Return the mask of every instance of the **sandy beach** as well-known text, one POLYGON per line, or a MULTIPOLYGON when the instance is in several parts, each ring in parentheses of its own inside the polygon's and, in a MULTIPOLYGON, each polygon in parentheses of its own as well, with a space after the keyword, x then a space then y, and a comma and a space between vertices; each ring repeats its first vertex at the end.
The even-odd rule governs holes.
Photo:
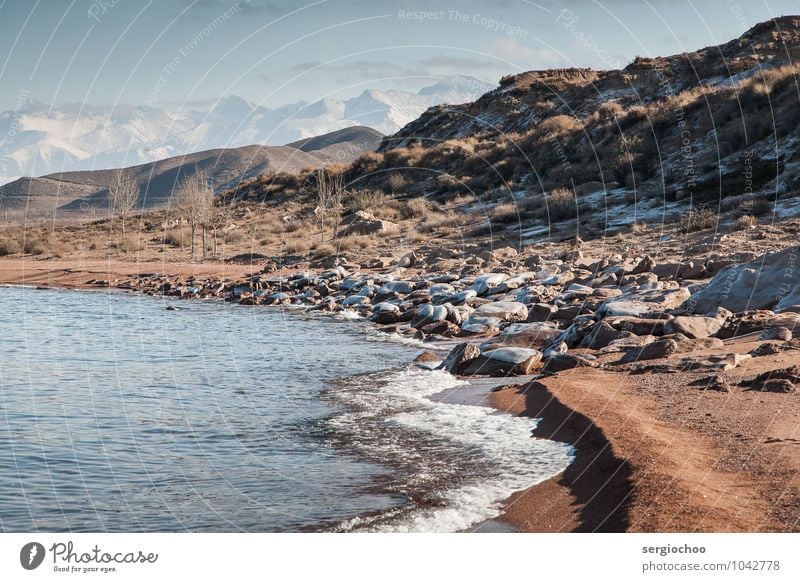
MULTIPOLYGON (((798 531, 798 426, 800 407, 794 397, 736 389, 726 394, 690 385, 699 378, 690 374, 636 376, 589 369, 578 369, 492 393, 491 402, 499 410, 541 418, 535 437, 573 443, 576 450, 575 460, 562 475, 511 497, 503 518, 523 532, 601 531, 721 532, 798 531)), ((790 356, 784 356, 780 361, 755 363, 750 372, 793 363, 790 356)))
POLYGON ((101 285, 94 285, 87 283, 92 280, 105 281, 112 287, 116 281, 132 279, 143 274, 155 274, 173 277, 217 277, 223 279, 230 279, 240 277, 254 269, 251 265, 244 265, 213 262, 201 263, 149 260, 138 262, 129 262, 113 259, 105 260, 96 258, 80 259, 36 259, 32 257, 1 257, 0 262, 0 284, 47 286, 78 289, 96 288, 101 285))

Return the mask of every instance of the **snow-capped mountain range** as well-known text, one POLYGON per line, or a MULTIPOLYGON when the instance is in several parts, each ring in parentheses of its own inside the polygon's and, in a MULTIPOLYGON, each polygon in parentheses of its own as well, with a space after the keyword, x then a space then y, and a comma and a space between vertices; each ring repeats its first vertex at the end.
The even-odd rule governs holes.
POLYGON ((38 176, 65 171, 102 169, 134 165, 208 149, 256 144, 280 145, 356 125, 369 126, 385 134, 391 134, 418 117, 429 107, 443 103, 456 104, 472 101, 494 87, 471 77, 450 76, 415 93, 399 90, 365 90, 359 96, 344 100, 325 99, 311 103, 301 101, 274 108, 258 106, 238 96, 230 96, 222 99, 159 105, 153 107, 124 105, 110 106, 73 105, 52 108, 31 99, 21 103, 13 110, 0 113, 0 185, 21 176, 38 176))

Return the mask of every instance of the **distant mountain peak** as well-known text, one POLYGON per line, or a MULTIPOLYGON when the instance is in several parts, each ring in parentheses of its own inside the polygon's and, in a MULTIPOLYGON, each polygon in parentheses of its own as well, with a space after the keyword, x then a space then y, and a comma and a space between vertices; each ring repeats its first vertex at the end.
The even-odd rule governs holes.
POLYGON ((218 99, 156 103, 151 106, 121 104, 113 105, 74 104, 51 108, 27 96, 26 104, 12 111, 0 112, 0 135, 12 136, 4 142, 0 168, 0 184, 13 176, 38 176, 59 172, 90 170, 141 164, 203 150, 237 147, 251 144, 280 145, 354 126, 367 126, 383 134, 392 134, 434 105, 445 103, 459 103, 476 98, 491 87, 468 76, 444 77, 417 93, 400 90, 365 89, 358 97, 338 100, 327 98, 311 103, 300 101, 272 108, 257 105, 240 96, 231 94, 218 99))

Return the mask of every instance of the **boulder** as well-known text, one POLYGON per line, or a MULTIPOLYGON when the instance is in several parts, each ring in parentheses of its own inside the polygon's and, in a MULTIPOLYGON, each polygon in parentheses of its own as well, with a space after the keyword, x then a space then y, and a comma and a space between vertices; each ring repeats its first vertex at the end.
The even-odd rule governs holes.
POLYGON ((562 354, 554 354, 546 359, 540 371, 544 374, 554 373, 579 367, 596 367, 595 363, 578 355, 568 354, 564 353, 562 354))
POLYGON ((725 339, 738 336, 745 335, 755 332, 762 332, 776 328, 785 328, 792 332, 795 330, 800 330, 800 314, 792 312, 785 312, 776 314, 768 310, 756 310, 735 315, 728 320, 718 334, 718 337, 725 339))
POLYGON ((409 252, 401 257, 396 261, 396 265, 403 268, 412 267, 418 263, 419 259, 414 252, 409 252))
POLYGON ((448 315, 448 311, 446 307, 442 305, 435 306, 429 304, 425 304, 418 309, 411 320, 410 326, 418 329, 428 324, 446 320, 448 315))
POLYGON ((465 335, 493 335, 499 332, 502 321, 501 319, 495 317, 479 316, 472 314, 461 324, 461 328, 465 335))
POLYGON ((705 288, 693 294, 686 303, 686 307, 697 312, 705 312, 720 306, 736 313, 750 309, 771 309, 776 312, 800 310, 800 247, 796 246, 779 252, 768 253, 749 262, 725 267, 717 273, 705 288))
POLYGON ((475 316, 494 317, 506 321, 525 321, 528 316, 528 308, 523 304, 518 302, 508 301, 499 301, 491 303, 483 304, 476 309, 475 316))
POLYGON ((483 352, 468 364, 464 370, 464 375, 489 375, 493 376, 518 375, 525 375, 533 373, 538 367, 541 361, 541 352, 535 349, 515 347, 505 347, 483 352))
POLYGON ((792 367, 764 372, 756 377, 750 384, 751 389, 768 392, 785 393, 791 393, 796 392, 800 383, 800 366, 797 365, 792 367))
POLYGON ((545 323, 517 323, 510 326, 503 330, 501 334, 492 338, 481 344, 481 349, 484 350, 490 347, 523 347, 541 349, 549 345, 554 338, 561 332, 556 326, 545 323))
POLYGON ((471 287, 471 290, 475 291, 478 296, 485 296, 490 289, 499 285, 505 281, 508 277, 508 275, 501 273, 491 273, 483 275, 476 278, 471 287))
POLYGON ((717 334, 723 326, 723 322, 718 319, 702 316, 678 316, 666 322, 664 330, 667 334, 680 333, 691 339, 702 339, 717 334))
POLYGON ((379 295, 387 295, 393 293, 397 293, 406 294, 411 293, 414 289, 414 283, 407 281, 398 280, 396 281, 389 281, 383 284, 376 292, 379 295))
POLYGON ((369 305, 370 301, 369 297, 364 296, 360 295, 353 295, 346 298, 342 301, 342 306, 348 306, 369 305))
POLYGON ((660 336, 665 334, 665 326, 668 320, 666 319, 650 319, 622 316, 624 317, 610 317, 603 320, 619 331, 627 331, 639 336, 652 335, 660 336))
POLYGON ((558 307, 554 305, 546 303, 535 303, 528 306, 528 315, 527 322, 542 322, 547 321, 553 318, 554 314, 558 311, 558 307))
POLYGON ((672 339, 661 339, 645 345, 640 348, 636 348, 626 353, 619 363, 623 364, 645 360, 661 359, 678 352, 678 344, 672 339))
POLYGON ((481 353, 479 349, 476 345, 467 343, 461 343, 454 347, 442 363, 441 368, 450 373, 458 375, 462 373, 466 366, 479 357, 481 353))
MULTIPOLYGON (((642 317, 646 315, 678 307, 691 297, 688 288, 679 288, 677 289, 637 289, 609 299, 603 302, 597 312, 599 317, 622 316, 642 317)), ((699 309, 695 311, 709 311, 699 309)))
POLYGON ((691 339, 681 334, 676 334, 671 337, 666 339, 673 339, 678 345, 677 353, 687 353, 710 349, 718 349, 724 347, 724 343, 721 339, 709 337, 710 338, 695 339, 691 339))
POLYGON ((394 323, 398 321, 401 315, 401 310, 399 306, 388 302, 382 302, 374 306, 372 320, 377 323, 384 324, 394 323))
POLYGON ((592 326, 584 336, 577 347, 592 349, 600 349, 609 345, 612 341, 632 336, 633 334, 629 332, 621 331, 615 329, 609 324, 604 321, 600 321, 592 326))
POLYGON ((372 214, 362 210, 360 210, 345 218, 342 222, 343 228, 337 233, 337 237, 341 237, 349 235, 369 235, 381 233, 390 233, 397 232, 399 228, 397 224, 387 221, 379 219, 372 214))
POLYGON ((455 337, 459 336, 461 332, 461 327, 448 321, 439 321, 437 322, 429 323, 419 328, 419 331, 426 335, 437 335, 445 337, 455 337))

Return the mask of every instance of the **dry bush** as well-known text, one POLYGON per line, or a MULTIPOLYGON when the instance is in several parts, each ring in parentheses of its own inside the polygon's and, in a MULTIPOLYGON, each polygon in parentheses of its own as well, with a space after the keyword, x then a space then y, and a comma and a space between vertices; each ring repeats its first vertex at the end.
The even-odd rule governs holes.
POLYGON ((167 230, 164 234, 163 239, 163 243, 170 246, 178 248, 184 248, 190 245, 191 241, 191 230, 187 227, 185 228, 178 228, 167 230))
POLYGON ((370 248, 375 246, 376 242, 375 236, 367 235, 349 235, 338 239, 336 242, 337 247, 340 252, 347 251, 352 251, 370 248))
POLYGON ((556 188, 547 194, 545 198, 547 213, 551 221, 554 220, 562 220, 576 217, 576 198, 574 192, 567 188, 556 188))
POLYGON ((678 224, 678 228, 681 232, 686 233, 694 232, 716 227, 717 221, 717 215, 711 209, 705 208, 700 209, 692 209, 680 217, 678 224))
POLYGON ((407 180, 402 174, 398 173, 393 173, 388 180, 388 186, 392 193, 396 193, 402 191, 406 188, 407 184, 407 180))
POLYGON ((634 222, 630 228, 630 234, 641 234, 646 233, 648 229, 648 225, 643 222, 634 222))
POLYGON ((307 238, 297 238, 285 241, 284 248, 285 252, 296 254, 301 254, 307 252, 311 248, 311 244, 307 238))
POLYGON ((140 236, 126 236, 125 237, 111 243, 110 247, 115 249, 121 253, 132 253, 139 252, 145 249, 146 243, 140 236))
POLYGON ((0 256, 5 256, 19 253, 22 249, 21 245, 15 237, 11 236, 4 236, 0 238, 0 256))
POLYGON ((607 122, 613 121, 623 116, 624 110, 623 106, 616 102, 610 101, 606 101, 599 106, 597 110, 598 115, 601 120, 607 122))
POLYGON ((430 204, 423 198, 414 198, 401 205, 399 208, 400 214, 403 219, 422 218, 430 211, 430 204))
POLYGON ((376 190, 354 190, 348 192, 344 202, 345 208, 350 211, 354 212, 362 210, 368 212, 372 212, 378 207, 386 205, 390 199, 384 192, 376 190))
POLYGON ((222 240, 227 244, 234 244, 240 242, 246 238, 246 234, 240 229, 231 229, 223 232, 222 236, 222 240))
POLYGON ((518 222, 519 218, 519 207, 514 203, 506 203, 502 204, 499 204, 492 208, 489 213, 491 222, 502 224, 518 222))
POLYGON ((316 258, 323 258, 331 256, 338 254, 337 249, 335 246, 329 243, 320 243, 312 246, 313 251, 312 256, 316 258))
POLYGON ((440 191, 448 193, 453 191, 457 189, 460 185, 460 181, 456 178, 448 173, 444 173, 436 177, 435 182, 436 189, 440 191))
POLYGON ((546 119, 539 124, 538 128, 541 135, 546 136, 559 136, 572 133, 582 129, 582 124, 578 119, 573 116, 567 115, 557 115, 546 119))
POLYGON ((755 216, 749 215, 744 215, 736 218, 734 225, 737 230, 747 230, 752 229, 758 226, 759 222, 755 216))

